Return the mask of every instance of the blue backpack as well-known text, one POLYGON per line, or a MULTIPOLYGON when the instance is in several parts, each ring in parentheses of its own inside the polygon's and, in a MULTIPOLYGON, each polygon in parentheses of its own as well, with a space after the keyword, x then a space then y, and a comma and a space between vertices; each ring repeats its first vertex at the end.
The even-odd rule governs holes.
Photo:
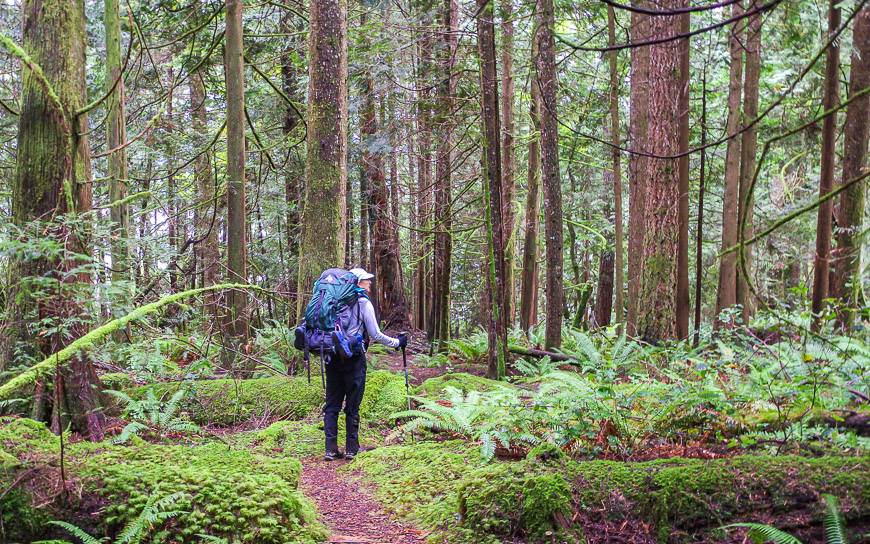
POLYGON ((358 321, 360 310, 358 303, 360 296, 365 296, 364 291, 357 286, 357 277, 345 269, 333 268, 325 270, 315 283, 311 299, 306 307, 303 323, 296 329, 294 347, 304 351, 306 362, 311 351, 320 355, 322 360, 326 356, 336 355, 347 358, 364 350, 363 338, 347 338, 345 334, 348 328, 352 314, 355 310, 358 321))

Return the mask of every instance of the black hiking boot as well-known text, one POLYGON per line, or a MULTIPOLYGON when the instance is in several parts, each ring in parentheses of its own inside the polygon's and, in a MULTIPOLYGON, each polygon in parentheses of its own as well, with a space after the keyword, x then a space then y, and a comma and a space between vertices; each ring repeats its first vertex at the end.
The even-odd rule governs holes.
MULTIPOLYGON (((340 459, 345 458, 345 455, 340 451, 337 450, 333 451, 327 451, 324 456, 325 461, 332 461, 340 459)), ((352 457, 347 458, 353 458, 352 457)))

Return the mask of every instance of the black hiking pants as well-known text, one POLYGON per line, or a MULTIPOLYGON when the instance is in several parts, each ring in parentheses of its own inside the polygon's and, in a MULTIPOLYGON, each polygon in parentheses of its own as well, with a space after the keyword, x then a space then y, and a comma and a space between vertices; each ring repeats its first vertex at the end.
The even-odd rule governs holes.
POLYGON ((326 383, 326 390, 324 412, 324 426, 326 442, 326 451, 338 451, 338 416, 343 404, 346 417, 346 453, 357 453, 359 449, 359 409, 364 393, 366 374, 366 359, 364 353, 349 359, 342 359, 335 356, 325 367, 326 383))

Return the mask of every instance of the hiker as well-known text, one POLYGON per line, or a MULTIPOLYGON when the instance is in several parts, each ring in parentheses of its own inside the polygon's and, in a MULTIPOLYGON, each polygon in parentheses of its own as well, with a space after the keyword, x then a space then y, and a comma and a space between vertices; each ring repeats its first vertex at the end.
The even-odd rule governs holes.
POLYGON ((307 357, 309 350, 320 355, 322 363, 325 367, 325 387, 324 426, 326 446, 325 459, 330 461, 343 457, 353 459, 359 451, 359 408, 364 394, 367 365, 365 354, 369 341, 378 342, 393 348, 402 349, 407 345, 408 335, 402 331, 397 338, 389 337, 380 330, 372 304, 368 297, 374 275, 361 268, 354 268, 349 272, 339 269, 330 269, 324 272, 315 285, 314 296, 306 311, 306 324, 297 329, 297 348, 304 343, 307 357), (338 448, 338 416, 343 404, 346 416, 346 445, 344 454, 338 448))

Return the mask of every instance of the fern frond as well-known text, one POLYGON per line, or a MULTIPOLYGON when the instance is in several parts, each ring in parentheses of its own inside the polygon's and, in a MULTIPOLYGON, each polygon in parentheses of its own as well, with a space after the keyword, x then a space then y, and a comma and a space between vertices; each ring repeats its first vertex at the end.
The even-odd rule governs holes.
POLYGON ((97 539, 78 527, 69 523, 62 521, 55 521, 57 520, 48 522, 51 524, 59 527, 65 530, 75 537, 82 541, 82 544, 102 544, 108 540, 106 539, 97 539))
POLYGON ((763 544, 767 542, 773 542, 773 544, 802 544, 801 541, 792 535, 776 528, 770 525, 754 523, 736 523, 722 527, 725 529, 740 527, 749 529, 747 534, 750 539, 757 544, 763 544))
POLYGON ((129 441, 133 436, 137 435, 142 431, 149 429, 147 425, 135 421, 127 424, 119 435, 113 439, 113 443, 118 444, 123 444, 129 441))
POLYGON ((826 537, 826 544, 846 544, 847 540, 845 529, 837 498, 829 494, 824 494, 822 497, 826 505, 826 512, 824 520, 824 524, 826 537))

